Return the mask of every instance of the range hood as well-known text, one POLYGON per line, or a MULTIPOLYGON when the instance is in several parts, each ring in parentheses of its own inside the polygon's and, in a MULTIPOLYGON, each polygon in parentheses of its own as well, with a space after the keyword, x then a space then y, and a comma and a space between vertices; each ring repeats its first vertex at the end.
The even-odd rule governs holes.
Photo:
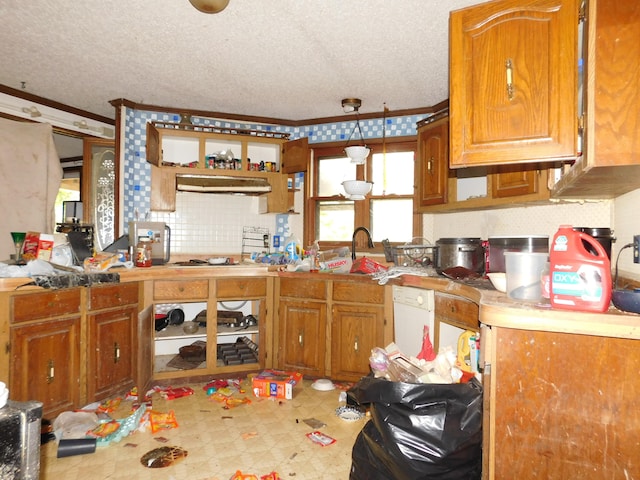
POLYGON ((251 177, 242 177, 218 175, 212 176, 192 174, 178 174, 176 177, 176 187, 177 191, 208 193, 240 193, 248 195, 258 195, 271 192, 272 188, 267 179, 251 177))

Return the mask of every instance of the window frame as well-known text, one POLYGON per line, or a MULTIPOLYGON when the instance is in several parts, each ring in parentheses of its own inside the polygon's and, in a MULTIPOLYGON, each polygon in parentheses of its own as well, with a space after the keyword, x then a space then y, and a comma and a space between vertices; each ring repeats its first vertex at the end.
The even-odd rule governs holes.
MULTIPOLYGON (((369 161, 374 153, 409 151, 414 151, 414 182, 412 195, 400 195, 392 194, 375 196, 369 193, 364 200, 354 201, 354 226, 364 226, 371 230, 370 216, 371 200, 380 199, 396 199, 411 198, 413 202, 413 216, 412 237, 421 237, 423 228, 422 214, 416 212, 416 188, 415 167, 417 160, 417 140, 413 137, 401 137, 391 140, 387 139, 384 145, 381 139, 367 141, 367 146, 372 150, 365 165, 356 165, 356 179, 365 180, 365 168, 367 169, 366 178, 371 178, 371 162, 369 161)), ((325 144, 315 144, 312 148, 312 158, 307 181, 305 181, 306 199, 304 210, 304 238, 305 244, 313 244, 318 221, 316 209, 319 201, 348 201, 341 194, 320 197, 316 195, 319 180, 317 172, 319 162, 322 158, 344 156, 344 144, 329 143, 325 144)), ((373 249, 368 248, 365 235, 358 235, 356 239, 356 247, 359 252, 374 254, 384 254, 383 248, 380 242, 376 242, 373 249)), ((351 241, 329 241, 321 240, 322 251, 346 246, 351 248, 351 241)), ((391 242, 392 245, 398 245, 403 242, 391 242)))

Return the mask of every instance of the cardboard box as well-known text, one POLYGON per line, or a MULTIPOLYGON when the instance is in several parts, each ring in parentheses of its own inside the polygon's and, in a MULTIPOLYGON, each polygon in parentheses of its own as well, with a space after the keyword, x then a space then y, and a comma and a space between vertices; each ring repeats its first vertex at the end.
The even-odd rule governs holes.
POLYGON ((293 395, 293 388, 303 377, 301 373, 293 372, 288 372, 277 370, 266 370, 252 378, 252 386, 253 392, 256 397, 273 397, 283 399, 292 399, 293 395))
POLYGON ((44 234, 37 232, 27 232, 25 236, 22 252, 22 259, 26 261, 40 259, 49 261, 51 258, 54 241, 54 236, 51 234, 44 234))

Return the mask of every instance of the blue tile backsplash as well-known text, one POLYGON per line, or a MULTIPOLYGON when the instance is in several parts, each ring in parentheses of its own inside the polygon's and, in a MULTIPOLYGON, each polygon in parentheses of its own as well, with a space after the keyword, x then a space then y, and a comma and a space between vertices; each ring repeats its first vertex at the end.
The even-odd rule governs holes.
MULTIPOLYGON (((289 224, 289 215, 258 214, 257 200, 253 197, 241 197, 228 195, 178 194, 176 200, 176 212, 150 212, 151 177, 151 166, 146 160, 146 124, 151 121, 180 122, 180 116, 176 114, 124 108, 124 141, 122 147, 124 157, 123 172, 123 219, 126 230, 127 221, 138 218, 166 222, 172 229, 172 254, 205 254, 232 253, 241 251, 242 226, 253 226, 268 227, 272 235, 282 235, 283 229, 289 228, 301 238, 302 232, 302 222, 294 220, 289 224), (234 212, 230 215, 221 215, 221 212, 234 212)), ((354 129, 355 121, 351 121, 295 127, 236 122, 195 116, 190 119, 194 125, 211 125, 219 127, 281 132, 289 134, 291 140, 308 137, 310 144, 346 141, 354 129)), ((411 136, 416 134, 416 123, 428 115, 415 115, 386 118, 386 138, 411 136)), ((382 138, 383 134, 382 118, 359 120, 364 139, 382 138)), ((304 179, 299 174, 295 179, 298 189, 304 179)), ((357 130, 351 138, 360 138, 357 130)))

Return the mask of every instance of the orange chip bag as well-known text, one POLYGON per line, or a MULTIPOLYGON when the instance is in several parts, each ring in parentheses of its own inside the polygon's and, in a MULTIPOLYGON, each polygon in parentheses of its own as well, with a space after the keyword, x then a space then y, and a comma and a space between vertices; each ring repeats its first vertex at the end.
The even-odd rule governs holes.
POLYGON ((120 426, 120 423, 114 420, 113 421, 102 423, 95 428, 87 432, 87 435, 95 438, 103 438, 117 431, 120 426))
POLYGON ((158 412, 153 410, 149 412, 149 417, 151 426, 151 430, 154 434, 161 430, 166 430, 179 427, 179 426, 175 417, 175 414, 173 410, 171 410, 167 413, 158 412))

